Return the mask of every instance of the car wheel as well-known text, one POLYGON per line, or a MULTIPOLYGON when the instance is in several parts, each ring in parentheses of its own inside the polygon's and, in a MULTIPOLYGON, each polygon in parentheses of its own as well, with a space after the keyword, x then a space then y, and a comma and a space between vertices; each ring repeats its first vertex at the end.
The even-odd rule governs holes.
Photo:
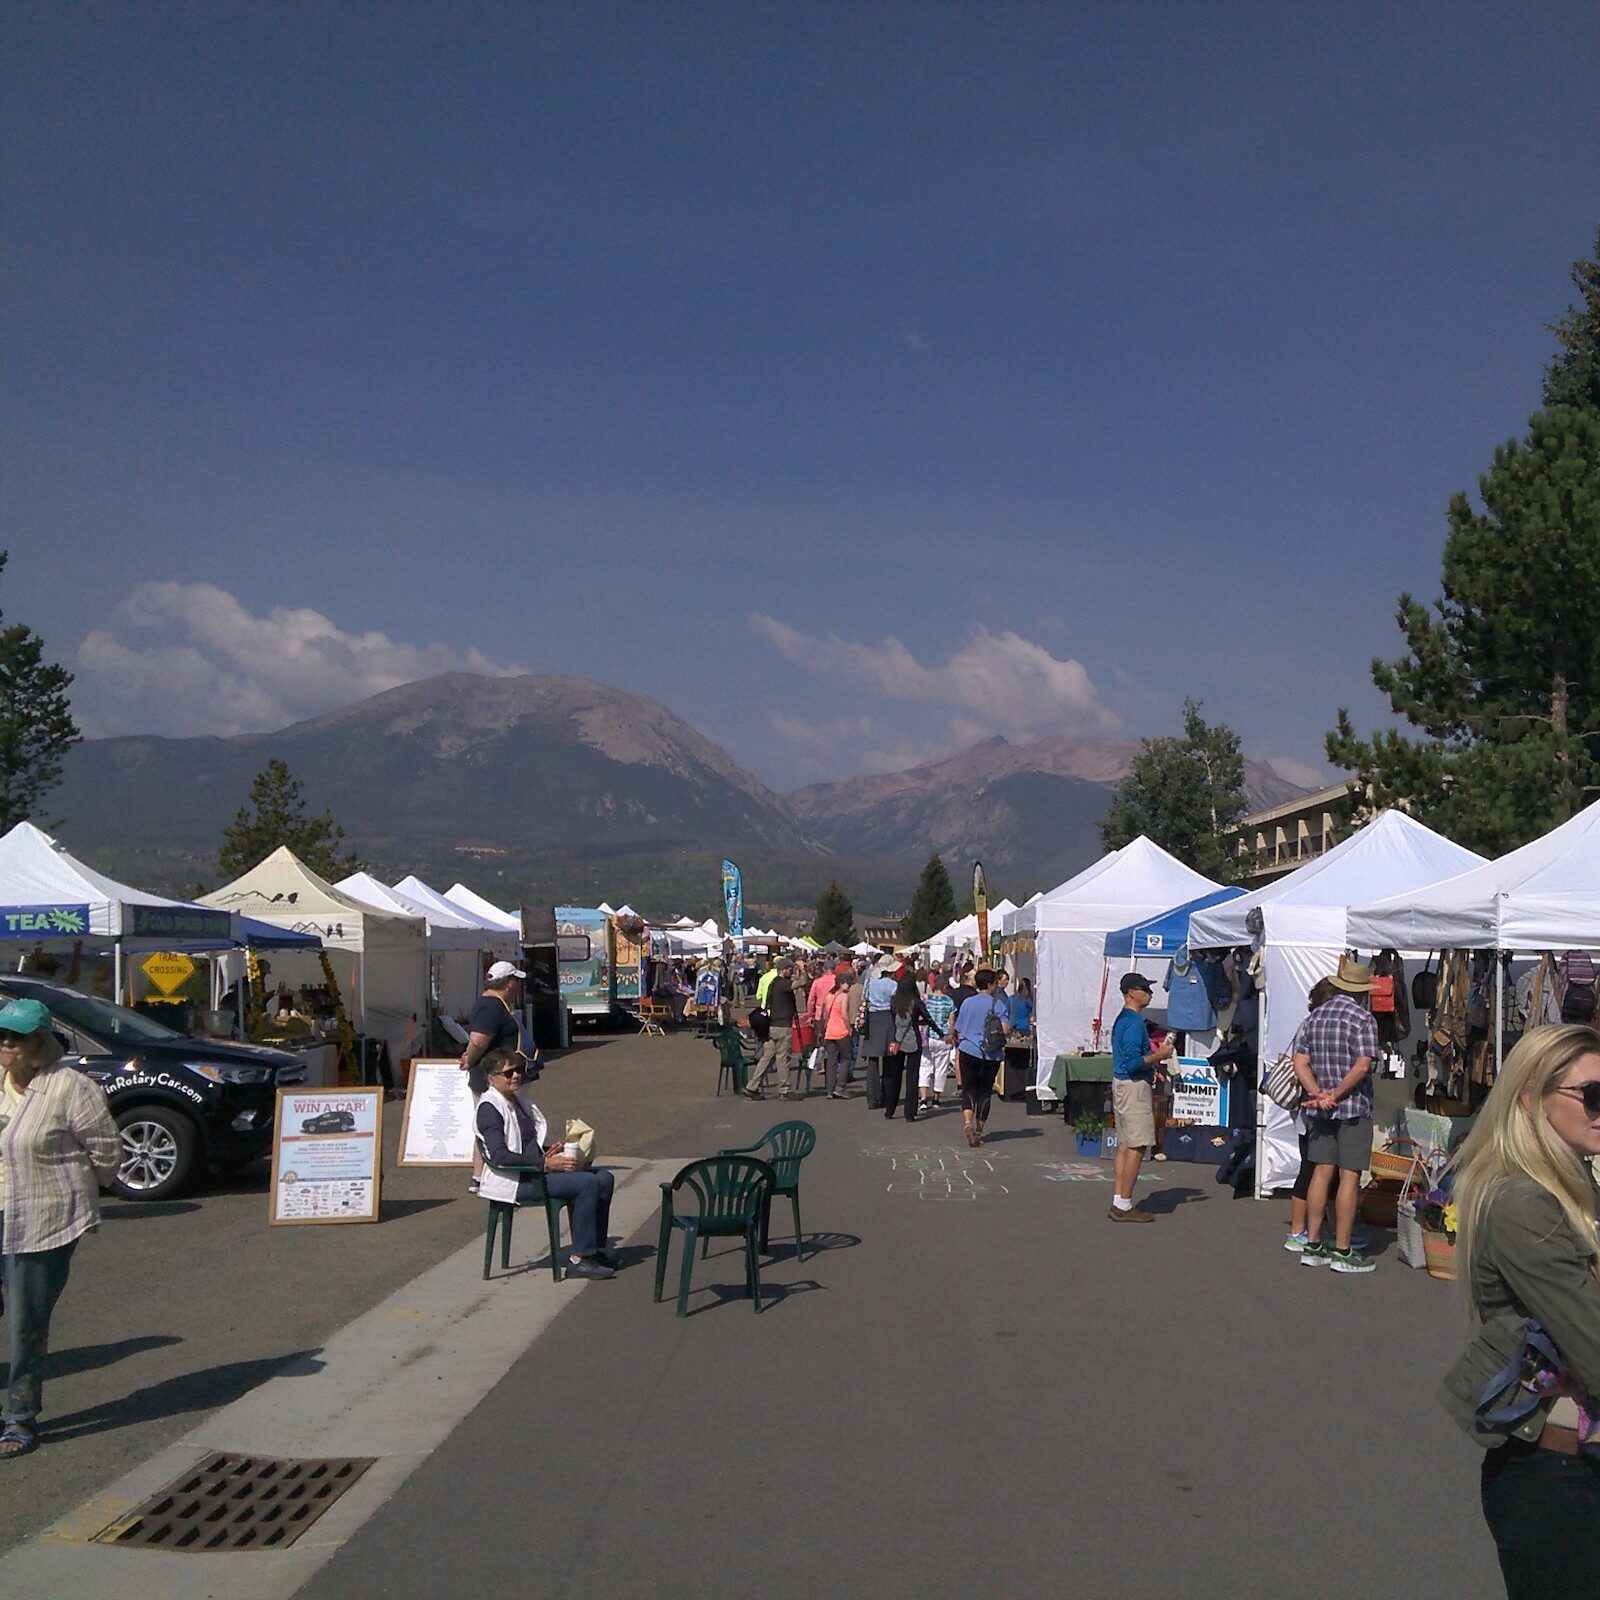
POLYGON ((194 1163, 197 1139, 194 1124, 178 1112, 157 1106, 142 1106, 126 1109, 116 1117, 122 1144, 122 1158, 110 1188, 124 1199, 148 1201, 163 1200, 176 1195, 188 1182, 194 1163))

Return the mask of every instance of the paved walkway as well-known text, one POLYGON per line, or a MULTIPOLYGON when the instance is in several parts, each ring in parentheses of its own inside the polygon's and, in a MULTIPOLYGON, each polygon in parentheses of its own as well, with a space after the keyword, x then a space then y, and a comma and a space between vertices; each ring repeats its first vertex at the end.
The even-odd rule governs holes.
MULTIPOLYGON (((821 1136, 804 1181, 805 1256, 794 1257, 777 1211, 766 1313, 753 1315, 731 1250, 697 1266, 691 1317, 651 1303, 654 1216, 641 1204, 629 1268, 615 1283, 573 1287, 547 1322, 548 1279, 527 1273, 502 1284, 489 1310, 515 1332, 494 1386, 463 1390, 453 1431, 441 1414, 384 1436, 404 1465, 393 1496, 328 1526, 303 1594, 313 1600, 442 1594, 880 1596, 999 1594, 1299 1600, 1420 1592, 1473 1600, 1499 1593, 1491 1548, 1475 1507, 1476 1452, 1437 1411, 1431 1394, 1459 1339, 1449 1290, 1385 1256, 1378 1274, 1359 1280, 1301 1268, 1280 1246, 1283 1206, 1232 1200, 1206 1169, 1164 1164, 1141 1198, 1162 1217, 1143 1229, 1109 1223, 1104 1167, 1076 1159, 1062 1124, 1000 1106, 983 1152, 967 1151, 953 1111, 911 1126, 815 1099, 802 1108, 821 1136)), ((757 1135, 782 1108, 713 1099, 710 1047, 676 1038, 608 1049, 632 1073, 704 1071, 703 1088, 685 1089, 694 1116, 630 1154, 674 1161, 757 1135)), ((288 1594, 306 1573, 285 1562, 275 1578, 246 1555, 224 1558, 213 1590, 174 1575, 195 1557, 145 1556, 164 1593, 288 1594)), ((0 1563, 0 1595, 14 1573, 90 1599, 34 1548, 0 1563)), ((212 1419, 241 1448, 252 1436, 246 1410, 212 1419)), ((298 1409, 316 1411, 322 1374, 305 1372, 298 1409)), ((583 1110, 576 1086, 564 1086, 562 1110, 583 1110)), ((124 1573, 120 1594, 147 1592, 124 1573)))

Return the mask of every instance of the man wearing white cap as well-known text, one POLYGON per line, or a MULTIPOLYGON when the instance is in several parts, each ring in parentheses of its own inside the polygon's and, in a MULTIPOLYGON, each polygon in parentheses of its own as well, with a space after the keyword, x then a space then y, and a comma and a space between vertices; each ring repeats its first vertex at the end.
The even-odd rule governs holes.
MULTIPOLYGON (((487 1089, 487 1080, 481 1063, 491 1051, 501 1049, 522 1052, 522 1035, 519 1016, 523 995, 522 982, 526 974, 511 962, 502 960, 492 964, 487 972, 484 992, 474 1004, 468 1018, 469 1040, 459 1060, 460 1068, 469 1073, 469 1084, 475 1106, 487 1089)), ((476 1193, 483 1168, 482 1151, 475 1142, 471 1191, 476 1193)))

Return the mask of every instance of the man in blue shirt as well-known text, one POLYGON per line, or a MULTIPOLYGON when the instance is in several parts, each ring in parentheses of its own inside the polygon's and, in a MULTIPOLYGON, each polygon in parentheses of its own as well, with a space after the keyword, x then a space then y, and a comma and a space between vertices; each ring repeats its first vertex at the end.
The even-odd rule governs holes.
POLYGON ((1145 1150, 1154 1144, 1152 1085, 1156 1065, 1175 1054, 1175 1043, 1170 1035, 1159 1048, 1152 1048, 1143 1013, 1153 999, 1150 981, 1138 973, 1127 973, 1119 982, 1125 1006, 1114 1022, 1111 1036, 1113 1063, 1112 1091, 1118 1138, 1114 1170, 1114 1192, 1109 1215, 1115 1221, 1151 1222, 1154 1214, 1133 1205, 1133 1192, 1145 1150))

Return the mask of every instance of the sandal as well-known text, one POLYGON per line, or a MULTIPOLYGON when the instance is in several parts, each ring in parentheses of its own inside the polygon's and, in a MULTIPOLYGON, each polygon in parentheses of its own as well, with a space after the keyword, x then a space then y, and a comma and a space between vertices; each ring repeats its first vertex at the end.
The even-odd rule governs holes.
POLYGON ((37 1429, 26 1422, 14 1421, 6 1424, 0 1435, 0 1459, 11 1459, 26 1455, 38 1448, 39 1438, 37 1429))

